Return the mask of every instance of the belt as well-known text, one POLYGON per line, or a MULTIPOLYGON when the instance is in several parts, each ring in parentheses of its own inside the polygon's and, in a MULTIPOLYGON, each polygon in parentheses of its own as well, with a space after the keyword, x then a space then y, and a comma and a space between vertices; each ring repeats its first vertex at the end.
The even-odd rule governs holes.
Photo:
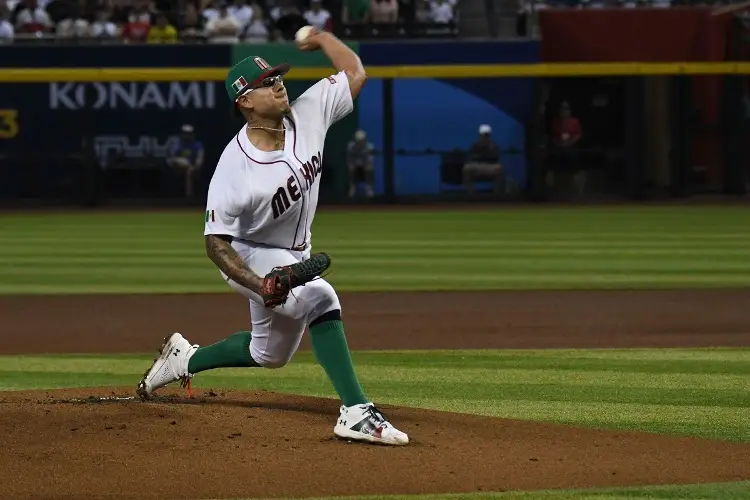
POLYGON ((248 243, 252 245, 269 248, 278 248, 285 249, 293 251, 303 251, 309 248, 309 244, 306 242, 300 245, 289 248, 279 247, 257 242, 243 238, 235 238, 248 243))

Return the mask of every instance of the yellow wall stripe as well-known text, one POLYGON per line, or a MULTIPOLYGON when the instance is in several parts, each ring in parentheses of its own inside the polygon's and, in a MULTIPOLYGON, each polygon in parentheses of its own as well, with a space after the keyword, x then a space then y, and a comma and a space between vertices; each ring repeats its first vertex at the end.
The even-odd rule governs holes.
MULTIPOLYGON (((375 66, 366 67, 369 76, 375 78, 474 78, 519 77, 586 76, 664 75, 750 74, 750 63, 743 62, 687 63, 550 63, 528 64, 463 65, 375 66)), ((0 70, 0 83, 22 83, 62 81, 73 82, 142 81, 222 81, 226 76, 227 68, 6 68, 0 70)), ((330 75, 334 70, 326 68, 292 68, 286 78, 295 80, 319 79, 330 75)))

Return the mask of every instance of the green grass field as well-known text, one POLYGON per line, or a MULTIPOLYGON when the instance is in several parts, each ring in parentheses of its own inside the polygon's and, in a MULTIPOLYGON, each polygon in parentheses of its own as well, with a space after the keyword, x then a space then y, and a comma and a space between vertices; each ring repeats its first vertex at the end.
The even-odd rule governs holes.
MULTIPOLYGON (((622 208, 599 207, 563 209, 500 209, 465 212, 393 211, 320 212, 313 227, 313 248, 331 253, 334 263, 330 280, 341 291, 473 289, 636 288, 750 286, 750 207, 622 208)), ((0 293, 96 293, 229 292, 203 251, 203 212, 65 215, 19 214, 0 216, 0 231, 9 236, 0 247, 0 293)))
MULTIPOLYGON (((330 280, 342 291, 375 290, 637 288, 750 286, 750 208, 598 208, 485 210, 473 212, 320 212, 313 230, 315 249, 329 251, 335 260, 330 280)), ((364 385, 372 390, 371 397, 384 403, 505 417, 750 442, 750 349, 601 350, 360 352, 353 354, 364 385)), ((19 214, 0 216, 0 231, 5 237, 0 249, 0 294, 81 293, 229 292, 202 251, 203 213, 191 213, 163 213, 68 215, 19 214)), ((135 385, 151 356, 0 356, 0 390, 135 385)), ((499 499, 750 499, 750 482, 727 484, 578 491, 394 497, 384 498, 499 499)), ((214 370, 194 379, 197 387, 249 388, 330 397, 328 381, 309 353, 302 352, 284 370, 252 371, 214 370)))

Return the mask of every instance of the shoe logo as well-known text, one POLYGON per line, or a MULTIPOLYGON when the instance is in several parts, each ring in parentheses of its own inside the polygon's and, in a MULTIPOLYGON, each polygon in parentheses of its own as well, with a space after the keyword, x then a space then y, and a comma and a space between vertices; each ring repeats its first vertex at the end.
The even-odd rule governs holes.
POLYGON ((180 351, 179 349, 175 349, 175 351, 173 353, 174 356, 177 356, 180 351))

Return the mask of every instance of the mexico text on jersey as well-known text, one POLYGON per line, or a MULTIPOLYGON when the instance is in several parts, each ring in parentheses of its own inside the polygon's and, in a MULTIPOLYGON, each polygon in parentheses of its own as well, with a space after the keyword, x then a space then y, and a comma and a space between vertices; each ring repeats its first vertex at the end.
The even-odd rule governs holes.
POLYGON ((283 150, 270 152, 258 150, 249 142, 245 125, 229 143, 221 156, 210 183, 206 209, 214 216, 206 218, 204 234, 223 234, 274 247, 293 249, 306 248, 310 243, 310 230, 317 207, 326 134, 330 126, 353 111, 353 103, 346 74, 340 73, 316 83, 291 104, 291 113, 282 121, 286 130, 283 150))

